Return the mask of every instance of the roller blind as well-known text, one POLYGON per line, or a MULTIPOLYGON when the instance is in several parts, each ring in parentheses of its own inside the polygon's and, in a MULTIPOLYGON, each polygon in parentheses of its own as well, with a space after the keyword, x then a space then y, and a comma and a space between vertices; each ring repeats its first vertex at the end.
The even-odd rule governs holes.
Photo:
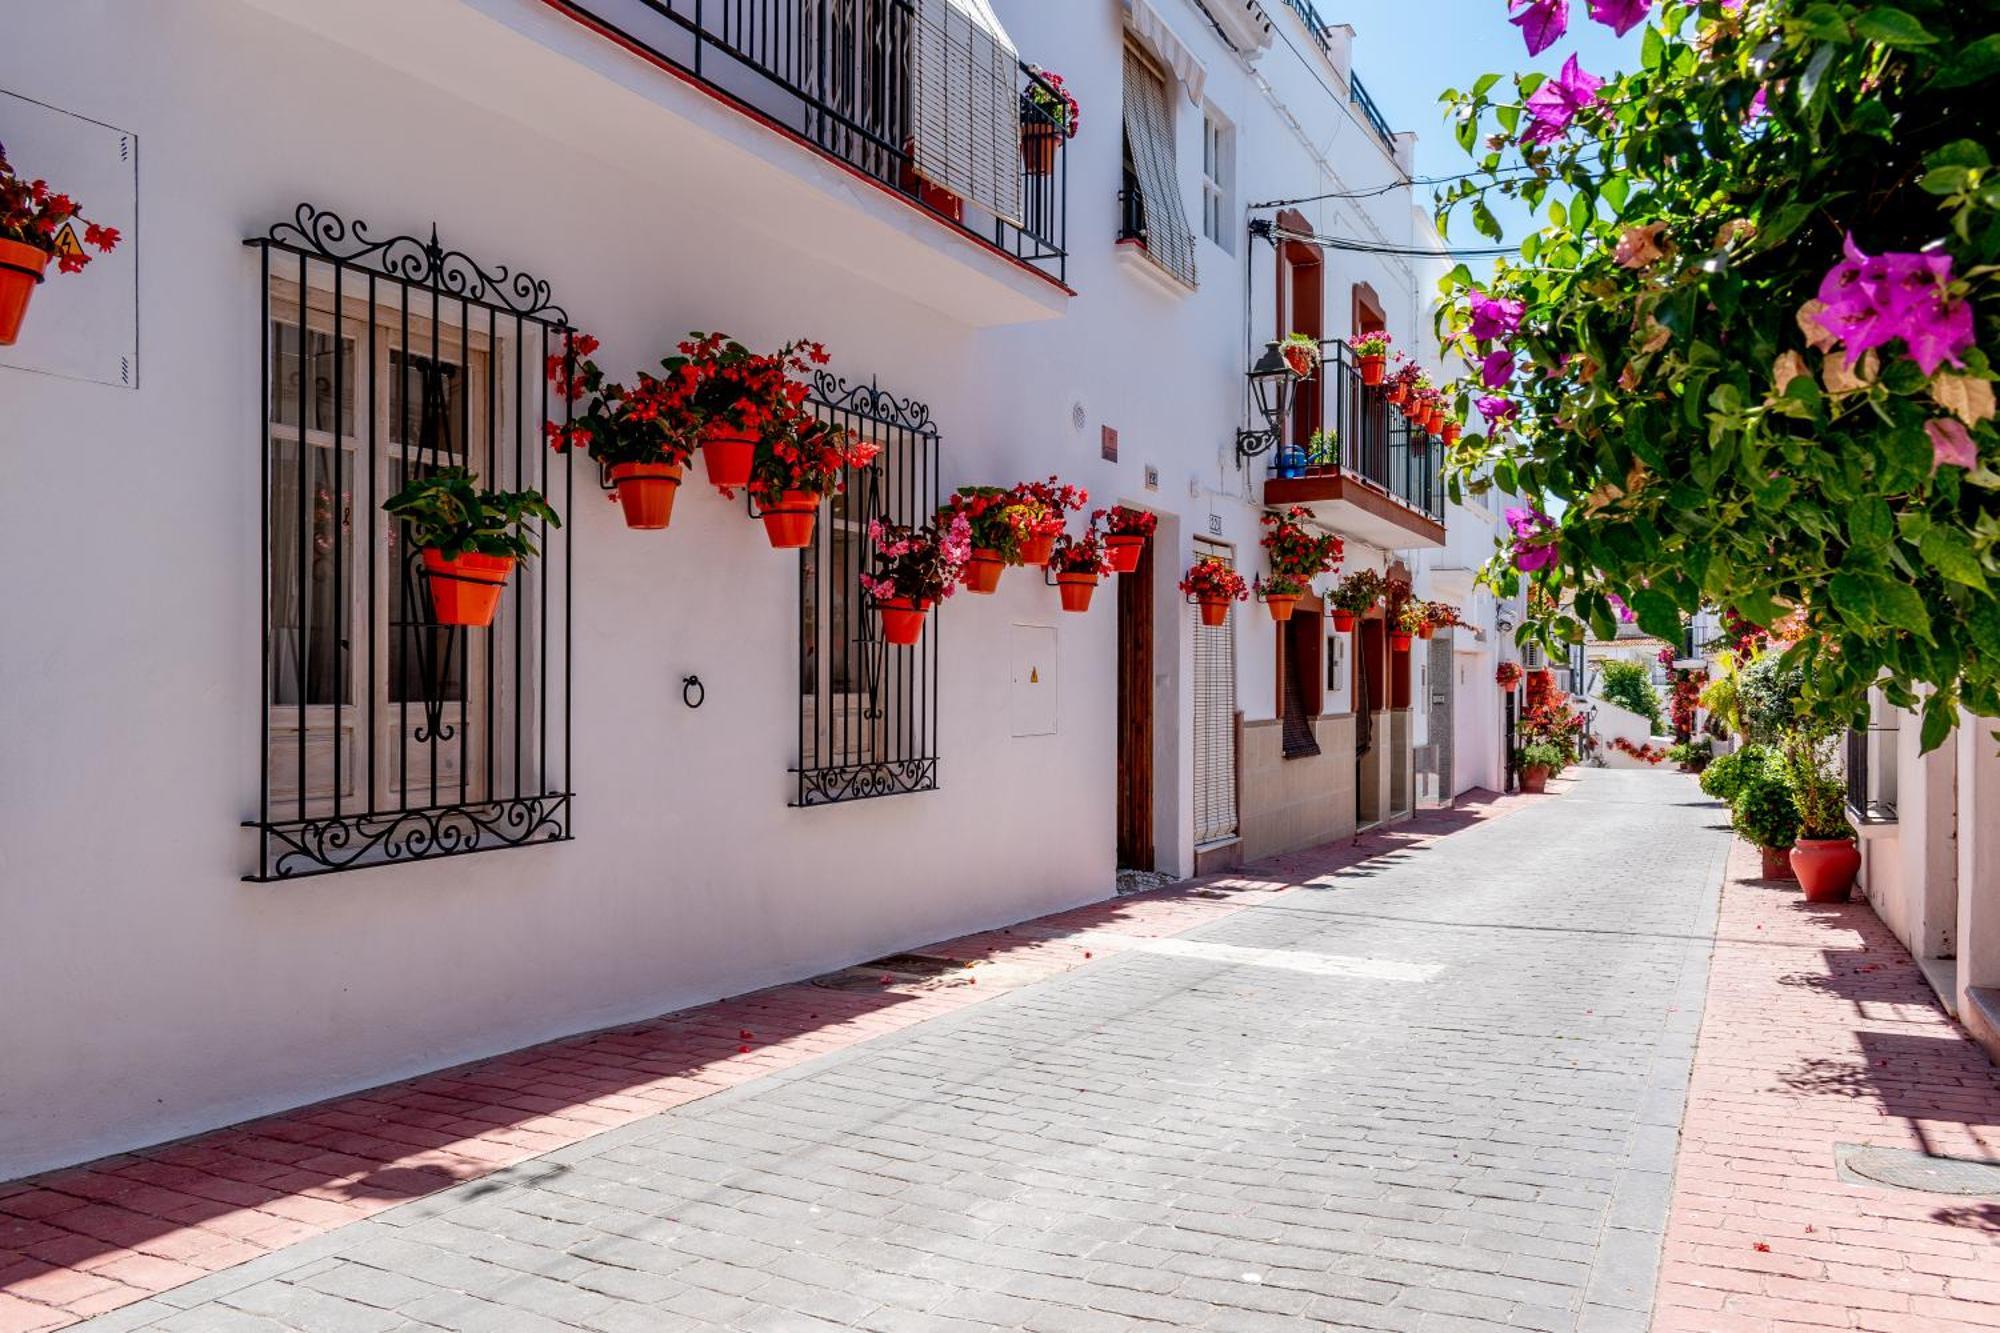
POLYGON ((1018 225, 1021 219, 1019 63, 1015 47, 985 0, 917 0, 914 39, 912 130, 916 168, 924 177, 1018 225))
POLYGON ((1133 169, 1132 188, 1137 191, 1146 254, 1156 265, 1190 288, 1197 285, 1194 236, 1183 205, 1178 178, 1172 118, 1164 79, 1142 55, 1128 47, 1124 59, 1124 131, 1133 169))
MULTIPOLYGON (((1236 676, 1234 646, 1235 613, 1233 607, 1224 626, 1210 628, 1195 618, 1193 664, 1194 721, 1193 750, 1194 762, 1193 803, 1195 840, 1198 845, 1227 839, 1237 834, 1236 676)), ((1225 551, 1203 546, 1197 554, 1226 558, 1225 551)))

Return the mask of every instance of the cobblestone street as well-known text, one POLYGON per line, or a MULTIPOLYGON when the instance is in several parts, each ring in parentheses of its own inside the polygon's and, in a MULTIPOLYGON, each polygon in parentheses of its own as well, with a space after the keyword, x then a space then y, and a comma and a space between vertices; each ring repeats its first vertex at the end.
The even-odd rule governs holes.
POLYGON ((1317 876, 1302 864, 1258 868, 1292 882, 1225 881, 1210 892, 1244 889, 1241 906, 1176 935, 1091 929, 1064 939, 1098 961, 626 1124, 135 1303, 84 1326, 185 1330, 596 1329, 1096 1330, 1125 1327, 1644 1330, 1651 1309, 1728 834, 1688 779, 1653 773, 1591 772, 1559 796, 1317 876))

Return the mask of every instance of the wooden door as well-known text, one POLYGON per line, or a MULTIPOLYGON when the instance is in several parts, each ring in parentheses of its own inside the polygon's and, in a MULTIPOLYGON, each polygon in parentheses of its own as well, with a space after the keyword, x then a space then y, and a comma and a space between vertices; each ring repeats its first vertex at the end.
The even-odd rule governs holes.
POLYGON ((1135 572, 1118 576, 1117 766, 1117 854, 1119 868, 1151 871, 1155 868, 1153 813, 1154 693, 1154 624, 1153 607, 1154 543, 1147 542, 1135 572))

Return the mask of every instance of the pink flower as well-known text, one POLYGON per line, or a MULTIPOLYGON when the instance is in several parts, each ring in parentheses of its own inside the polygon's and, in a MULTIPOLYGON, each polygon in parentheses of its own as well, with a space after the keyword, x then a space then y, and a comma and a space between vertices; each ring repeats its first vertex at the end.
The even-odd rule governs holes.
POLYGON ((1978 450, 1966 426, 1955 418, 1941 418, 1928 421, 1924 426, 1934 448, 1934 467, 1948 465, 1970 470, 1978 466, 1978 450))
POLYGON ((1515 11, 1509 21, 1522 29, 1529 55, 1538 55, 1564 35, 1568 20, 1569 0, 1510 0, 1510 10, 1515 11))
POLYGON ((1635 623, 1637 616, 1618 594, 1607 594, 1607 599, 1619 620, 1623 623, 1635 623))
POLYGON ((1508 399, 1493 395, 1484 395, 1475 400, 1475 406, 1482 417, 1490 424, 1497 427, 1513 420, 1519 413, 1519 404, 1508 399))
POLYGON ((1963 366, 1962 356, 1976 341, 1970 304, 1949 299, 1948 288, 1952 275, 1952 256, 1941 252, 1894 252, 1872 257, 1861 250, 1850 234, 1844 242, 1844 258, 1825 274, 1817 296, 1823 307, 1815 316, 1819 324, 1847 350, 1847 364, 1851 369, 1867 351, 1901 337, 1911 356, 1928 377, 1946 361, 1963 366))
POLYGON ((1651 7, 1651 0, 1589 0, 1589 16, 1600 23, 1612 27, 1618 36, 1622 36, 1648 18, 1651 7))
POLYGON ((1532 573, 1555 564, 1559 557, 1559 543, 1554 539, 1555 523, 1549 516, 1537 510, 1516 507, 1505 510, 1505 518, 1513 534, 1512 561, 1518 571, 1532 573))
POLYGON ((1527 98, 1525 105, 1533 123, 1523 137, 1525 142, 1539 144, 1551 143, 1559 139, 1579 112, 1597 100, 1597 91, 1604 81, 1582 70, 1576 56, 1572 55, 1565 63, 1558 76, 1545 82, 1527 98))
POLYGON ((1470 335, 1477 341, 1491 341, 1510 336, 1517 330, 1524 314, 1524 302, 1512 299, 1497 299, 1481 295, 1473 298, 1470 305, 1471 315, 1470 335))
POLYGON ((1482 382, 1487 389, 1502 389, 1512 382, 1515 367, 1513 354, 1509 350, 1500 349, 1489 354, 1482 362, 1482 382))

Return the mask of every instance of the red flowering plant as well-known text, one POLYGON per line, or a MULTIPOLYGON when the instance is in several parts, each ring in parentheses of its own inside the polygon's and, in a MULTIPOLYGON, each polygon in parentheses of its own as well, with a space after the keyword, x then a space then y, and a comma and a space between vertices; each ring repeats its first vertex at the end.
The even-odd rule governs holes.
POLYGON ((1241 575, 1218 557, 1203 556, 1197 558, 1187 571, 1179 585, 1180 591, 1199 602, 1224 602, 1245 600, 1249 595, 1249 587, 1241 575))
POLYGON ((4 145, 0 145, 0 239, 18 242, 55 257, 58 271, 65 274, 80 272, 92 259, 83 246, 108 254, 122 239, 117 229, 91 222, 82 215, 79 204, 69 195, 53 190, 45 179, 23 179, 7 160, 4 145), (83 227, 79 245, 62 245, 61 238, 67 228, 74 239, 77 225, 83 227))
POLYGON ((1668 750, 1646 743, 1635 745, 1623 736, 1612 737, 1611 748, 1650 765, 1658 765, 1668 757, 1668 750))
POLYGON ((1049 568, 1056 574, 1087 574, 1101 576, 1109 571, 1109 565, 1101 538, 1093 526, 1079 538, 1066 534, 1059 538, 1049 561, 1049 568))
POLYGON ((1383 595, 1384 583, 1381 575, 1372 570, 1362 569, 1350 573, 1336 585, 1330 593, 1329 600, 1337 610, 1359 616, 1373 608, 1383 595))
POLYGON ((946 509, 932 522, 921 527, 871 520, 868 533, 875 548, 874 568, 859 575, 862 587, 878 602, 908 601, 919 610, 952 595, 972 550, 970 522, 965 513, 946 509))
POLYGON ((603 465, 636 464, 684 465, 694 449, 694 437, 675 427, 685 412, 686 382, 676 375, 661 378, 641 371, 633 388, 609 380, 592 358, 600 343, 589 334, 573 333, 566 336, 565 350, 548 357, 545 372, 555 392, 575 404, 569 422, 544 421, 543 429, 552 448, 561 453, 578 447, 603 465))
POLYGON ((1677 741, 1688 742, 1694 734, 1701 693, 1707 680, 1707 669, 1703 667, 1677 670, 1672 673, 1671 718, 1677 741))
POLYGON ((939 511, 940 522, 949 522, 950 516, 960 516, 967 520, 970 544, 973 549, 991 551, 1012 564, 1018 557, 1020 524, 1026 519, 1012 489, 992 486, 967 486, 959 488, 939 511))
POLYGON ((797 434, 811 415, 805 405, 810 389, 799 377, 830 360, 823 344, 797 339, 768 354, 756 353, 724 334, 694 332, 678 344, 677 353, 662 363, 669 379, 675 381, 681 413, 669 426, 692 438, 709 429, 725 430, 768 443, 797 434))
POLYGON ((1093 525, 1101 522, 1107 535, 1122 536, 1134 536, 1150 538, 1157 528, 1157 514, 1146 511, 1120 505, 1094 511, 1090 517, 1093 525))
POLYGON ((1053 539, 1063 533, 1068 512, 1081 511, 1088 502, 1088 491, 1061 483, 1057 477, 1052 476, 1045 481, 1019 483, 1011 492, 1010 521, 1014 523, 1017 536, 1020 540, 1053 539))
POLYGON ((1267 512, 1260 517, 1266 531, 1261 541, 1270 571, 1259 583, 1265 595, 1297 597, 1309 593, 1315 578, 1338 567, 1344 553, 1343 541, 1336 535, 1307 527, 1312 515, 1304 506, 1292 506, 1281 514, 1267 512))
POLYGON ((1360 357, 1386 357, 1394 340, 1386 331, 1369 331, 1357 337, 1352 344, 1353 352, 1360 357))
POLYGON ((1390 400, 1400 406, 1407 406, 1410 396, 1414 392, 1425 375, 1424 370, 1413 360, 1399 351, 1396 355, 1395 364, 1386 374, 1383 384, 1384 391, 1390 400))
POLYGON ((1312 377, 1320 368, 1322 353, 1318 340, 1304 333, 1294 332, 1287 335, 1278 346, 1279 354, 1296 378, 1304 379, 1312 377))
POLYGON ((806 416, 791 424, 783 434, 769 433, 758 442, 747 491, 760 508, 769 508, 788 494, 805 494, 823 498, 844 490, 846 470, 868 466, 880 454, 880 446, 815 417, 806 416))
POLYGON ((1528 706, 1517 725, 1517 732, 1524 746, 1540 742, 1554 747, 1562 754, 1564 763, 1574 762, 1579 752, 1579 740, 1586 726, 1586 719, 1568 706, 1562 696, 1552 694, 1528 706))
POLYGON ((1046 69, 1030 65, 1027 70, 1032 76, 1022 94, 1024 121, 1032 132, 1044 126, 1050 126, 1062 133, 1065 138, 1074 138, 1080 126, 1080 108, 1076 98, 1068 89, 1062 76, 1046 69))
POLYGON ((1412 587, 1408 579, 1400 575, 1384 575, 1381 581, 1381 596, 1388 619, 1400 624, 1412 597, 1412 587))
POLYGON ((1459 614, 1457 608, 1443 602, 1428 602, 1424 604, 1428 623, 1434 629, 1445 629, 1466 626, 1459 614))
POLYGON ((1523 669, 1517 662, 1501 662, 1497 668, 1495 674, 1495 683, 1503 689, 1512 690, 1519 684, 1524 674, 1523 669))

